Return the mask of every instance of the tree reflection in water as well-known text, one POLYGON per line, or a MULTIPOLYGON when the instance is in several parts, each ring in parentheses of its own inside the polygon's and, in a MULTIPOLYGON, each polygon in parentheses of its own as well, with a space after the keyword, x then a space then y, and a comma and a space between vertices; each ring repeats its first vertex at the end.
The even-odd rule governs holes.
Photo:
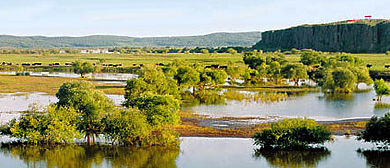
POLYGON ((263 150, 259 149, 255 151, 254 156, 256 158, 265 158, 269 165, 273 167, 291 168, 312 167, 316 167, 319 162, 329 157, 331 153, 329 150, 320 148, 321 149, 313 149, 302 151, 294 151, 272 150, 263 150))
POLYGON ((390 166, 390 159, 389 161, 390 155, 390 151, 377 151, 373 150, 361 151, 358 150, 359 155, 364 156, 368 167, 383 168, 389 168, 390 166))
POLYGON ((67 168, 71 167, 86 168, 106 166, 111 167, 152 168, 156 167, 161 168, 169 168, 176 167, 175 161, 179 154, 179 148, 165 148, 159 147, 139 148, 112 146, 94 146, 72 145, 58 145, 54 146, 50 145, 36 145, 14 144, 1 144, 0 151, 6 156, 12 156, 24 162, 29 167, 67 168))

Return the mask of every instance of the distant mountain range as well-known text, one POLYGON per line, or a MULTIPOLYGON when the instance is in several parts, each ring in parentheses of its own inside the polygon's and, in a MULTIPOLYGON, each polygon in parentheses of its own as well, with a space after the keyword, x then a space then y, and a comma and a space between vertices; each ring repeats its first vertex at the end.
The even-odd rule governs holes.
POLYGON ((142 38, 123 36, 101 35, 97 35, 78 37, 56 37, 34 36, 20 36, 0 35, 0 48, 72 48, 77 47, 81 48, 104 47, 122 47, 126 46, 131 47, 197 47, 195 46, 204 47, 240 46, 244 47, 247 46, 252 46, 261 39, 261 32, 242 32, 238 33, 214 33, 206 35, 192 36, 159 37, 148 37, 142 38))

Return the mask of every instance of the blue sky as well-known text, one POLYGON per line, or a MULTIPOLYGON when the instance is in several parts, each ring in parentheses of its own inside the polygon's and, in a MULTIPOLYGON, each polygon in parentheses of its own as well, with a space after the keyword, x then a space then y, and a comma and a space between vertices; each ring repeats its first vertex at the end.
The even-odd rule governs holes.
POLYGON ((358 18, 368 14, 378 18, 390 18, 390 0, 294 0, 176 0, 11 0, 0 1, 0 34, 19 35, 71 36, 78 36, 100 34, 121 35, 141 37, 154 36, 195 35, 217 32, 228 32, 261 31, 284 28, 309 23, 319 23, 358 18))

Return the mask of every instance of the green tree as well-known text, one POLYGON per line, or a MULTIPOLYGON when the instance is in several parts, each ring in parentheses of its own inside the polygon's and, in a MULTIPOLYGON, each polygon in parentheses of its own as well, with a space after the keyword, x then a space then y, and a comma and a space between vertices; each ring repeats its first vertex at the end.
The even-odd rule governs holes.
POLYGON ((176 75, 175 74, 174 79, 176 79, 179 86, 186 86, 184 87, 192 86, 193 90, 193 94, 195 95, 195 90, 196 85, 200 82, 200 75, 198 71, 193 68, 192 68, 188 66, 186 66, 178 68, 176 75))
POLYGON ((278 61, 274 61, 269 65, 268 74, 269 74, 271 79, 273 79, 275 84, 278 84, 280 79, 281 79, 282 76, 281 71, 281 66, 278 61))
POLYGON ((387 146, 390 144, 390 126, 389 128, 390 122, 390 113, 386 113, 383 117, 379 118, 377 116, 373 116, 366 125, 366 128, 358 138, 359 140, 363 140, 367 142, 380 143, 382 143, 387 146))
POLYGON ((234 48, 230 48, 226 51, 229 53, 233 55, 237 54, 237 50, 233 49, 234 48))
POLYGON ((127 81, 127 84, 125 88, 125 101, 123 105, 127 107, 133 107, 135 102, 134 101, 137 97, 141 96, 142 93, 148 92, 160 95, 171 95, 178 99, 180 99, 179 90, 176 80, 166 77, 164 73, 161 70, 149 68, 144 68, 146 69, 141 70, 141 72, 138 79, 134 79, 134 78, 127 81))
POLYGON ((82 78, 86 78, 85 77, 86 74, 94 72, 95 68, 91 63, 87 62, 82 62, 78 60, 74 62, 73 63, 72 65, 74 69, 74 73, 79 74, 80 74, 82 78))
POLYGON ((334 70, 328 70, 328 72, 325 77, 322 85, 322 89, 330 91, 332 93, 352 93, 354 89, 357 82, 357 78, 349 69, 345 68, 337 68, 334 70))
POLYGON ((78 115, 76 110, 70 107, 63 107, 57 108, 53 106, 49 106, 46 112, 47 114, 32 112, 28 114, 23 114, 18 120, 14 119, 5 125, 1 127, 0 132, 1 134, 22 139, 27 140, 28 143, 40 144, 41 143, 69 143, 73 142, 75 138, 81 138, 82 132, 77 130, 77 119, 78 115))
POLYGON ((245 71, 245 69, 243 67, 237 66, 232 62, 231 61, 228 65, 228 67, 226 71, 229 76, 230 76, 232 82, 233 81, 241 77, 245 71))
POLYGON ((205 49, 201 49, 200 52, 203 54, 209 54, 209 50, 205 49))
POLYGON ((284 149, 291 150, 302 149, 306 149, 310 148, 310 145, 315 145, 322 144, 326 141, 330 140, 331 136, 331 131, 324 126, 320 126, 314 120, 304 119, 299 118, 297 119, 286 119, 271 124, 271 128, 263 130, 265 131, 255 133, 252 138, 254 139, 255 145, 259 145, 261 149, 284 149))
POLYGON ((326 64, 328 59, 325 55, 321 54, 320 53, 313 50, 311 50, 305 49, 307 50, 302 50, 300 57, 300 62, 305 65, 316 65, 314 64, 324 65, 326 64))
POLYGON ((282 68, 281 72, 285 78, 290 79, 291 79, 296 83, 294 84, 298 86, 298 83, 300 79, 306 79, 308 78, 307 69, 305 65, 301 64, 288 64, 282 68))
POLYGON ((83 131, 87 137, 88 142, 89 144, 91 135, 94 141, 95 136, 102 133, 103 126, 101 120, 106 114, 111 112, 114 110, 115 106, 112 101, 107 98, 103 92, 93 90, 95 86, 90 83, 85 81, 72 81, 70 82, 64 83, 56 94, 56 97, 60 100, 56 103, 58 107, 71 107, 79 111, 81 117, 78 126, 80 131, 83 131))
POLYGON ((378 80, 375 80, 374 84, 374 88, 377 96, 377 101, 381 101, 382 100, 382 96, 387 95, 389 95, 390 93, 390 86, 386 84, 386 82, 382 79, 378 80))
POLYGON ((143 94, 135 100, 135 106, 139 108, 146 116, 147 121, 155 128, 158 129, 168 126, 176 125, 180 123, 180 118, 178 114, 181 102, 173 96, 171 95, 158 95, 150 93, 146 93, 144 94, 143 94))
POLYGON ((109 114, 103 118, 104 128, 104 133, 107 139, 113 142, 117 141, 124 144, 137 145, 135 144, 142 145, 142 139, 146 138, 151 134, 151 129, 149 124, 146 119, 146 116, 137 109, 129 109, 125 109, 117 110, 109 114))

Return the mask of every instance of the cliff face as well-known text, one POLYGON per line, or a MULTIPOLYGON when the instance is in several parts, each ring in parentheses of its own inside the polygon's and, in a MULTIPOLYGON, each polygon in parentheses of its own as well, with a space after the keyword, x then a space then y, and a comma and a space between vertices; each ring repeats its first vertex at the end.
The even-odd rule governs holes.
POLYGON ((382 22, 374 25, 354 23, 356 24, 334 24, 322 25, 300 26, 282 30, 270 31, 262 33, 262 40, 253 46, 255 49, 272 50, 280 49, 283 50, 289 50, 293 48, 300 49, 312 49, 320 51, 342 52, 359 53, 367 53, 384 52, 390 49, 390 22, 382 22))

